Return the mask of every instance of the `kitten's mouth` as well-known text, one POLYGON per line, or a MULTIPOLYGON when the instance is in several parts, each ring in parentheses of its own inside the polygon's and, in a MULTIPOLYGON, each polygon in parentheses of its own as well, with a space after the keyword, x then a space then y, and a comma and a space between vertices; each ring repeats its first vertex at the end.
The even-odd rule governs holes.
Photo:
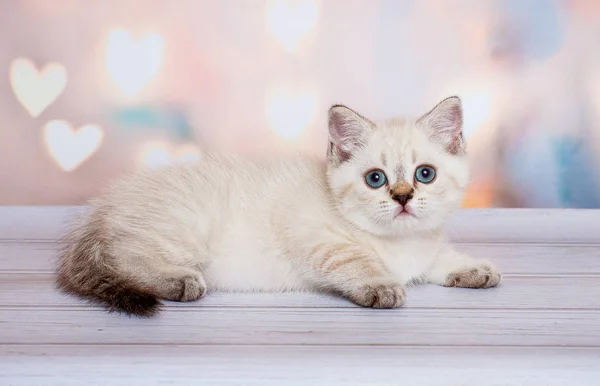
POLYGON ((403 206, 399 207, 397 211, 396 210, 395 218, 414 217, 416 217, 412 211, 410 207, 401 207, 403 206))

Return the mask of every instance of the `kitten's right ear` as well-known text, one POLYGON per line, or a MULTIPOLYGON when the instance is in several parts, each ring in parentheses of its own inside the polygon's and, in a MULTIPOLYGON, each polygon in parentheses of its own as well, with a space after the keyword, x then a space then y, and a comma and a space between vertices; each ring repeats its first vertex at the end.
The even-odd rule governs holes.
POLYGON ((336 164, 344 162, 351 158, 352 152, 365 146, 368 141, 370 133, 375 126, 372 122, 345 106, 341 105, 333 105, 329 111, 329 146, 328 157, 336 164))

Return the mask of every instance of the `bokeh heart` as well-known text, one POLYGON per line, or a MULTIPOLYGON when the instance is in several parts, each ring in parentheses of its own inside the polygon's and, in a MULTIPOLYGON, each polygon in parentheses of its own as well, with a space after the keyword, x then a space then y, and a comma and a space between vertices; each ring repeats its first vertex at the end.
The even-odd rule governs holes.
POLYGON ((67 81, 67 72, 64 66, 58 63, 48 63, 39 71, 31 60, 24 58, 19 58, 12 61, 10 68, 10 80, 13 91, 17 99, 32 116, 36 117, 52 103, 63 92, 66 87, 67 81))
POLYGON ((85 125, 75 130, 68 122, 59 120, 54 120, 47 123, 44 128, 44 141, 50 155, 63 170, 69 172, 74 170, 83 162, 96 152, 102 142, 104 135, 103 131, 98 125, 85 125))
POLYGON ((138 39, 134 39, 130 32, 124 29, 115 29, 110 32, 106 55, 106 65, 110 76, 116 84, 127 96, 132 97, 139 93, 157 73, 160 67, 162 60, 164 42, 162 36, 155 34, 150 34, 138 39))
POLYGON ((268 3, 266 10, 266 24, 270 31, 274 36, 282 45, 286 51, 290 52, 295 49, 302 39, 310 30, 314 28, 317 22, 319 11, 319 3, 315 0, 273 0, 268 3))

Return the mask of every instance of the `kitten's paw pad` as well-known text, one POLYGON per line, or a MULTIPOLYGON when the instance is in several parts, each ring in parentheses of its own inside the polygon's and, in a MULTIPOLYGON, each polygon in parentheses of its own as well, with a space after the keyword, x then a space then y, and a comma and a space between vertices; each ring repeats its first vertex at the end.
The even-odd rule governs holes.
POLYGON ((181 277, 171 279, 171 287, 166 298, 169 300, 183 302, 194 301, 200 299, 206 294, 207 288, 205 282, 201 276, 191 275, 186 275, 181 277))
POLYGON ((406 292, 404 286, 396 283, 377 283, 364 285, 360 287, 355 291, 350 294, 349 299, 358 305, 365 307, 386 309, 399 307, 404 303, 406 296, 406 292))
POLYGON ((502 276, 500 271, 494 266, 487 264, 481 264, 475 267, 467 268, 449 274, 446 281, 445 286, 450 287, 479 288, 484 288, 495 287, 500 283, 502 276))

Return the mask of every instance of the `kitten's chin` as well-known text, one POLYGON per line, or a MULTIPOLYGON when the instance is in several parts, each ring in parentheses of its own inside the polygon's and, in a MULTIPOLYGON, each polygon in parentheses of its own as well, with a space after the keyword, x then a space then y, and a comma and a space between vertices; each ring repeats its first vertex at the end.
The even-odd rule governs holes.
POLYGON ((363 231, 378 237, 392 238, 397 237, 407 237, 430 231, 438 228, 439 224, 431 218, 424 218, 418 217, 418 214, 402 212, 396 214, 384 223, 375 223, 364 218, 358 219, 349 219, 355 226, 363 231))
POLYGON ((391 218, 388 226, 382 227, 381 234, 389 237, 401 237, 430 232, 441 228, 449 218, 452 212, 424 212, 416 210, 410 210, 407 212, 403 211, 399 211, 391 218))
POLYGON ((400 237, 413 235, 429 231, 436 228, 436 224, 428 218, 421 218, 414 214, 404 213, 400 213, 394 217, 389 227, 389 236, 393 236, 400 237))

